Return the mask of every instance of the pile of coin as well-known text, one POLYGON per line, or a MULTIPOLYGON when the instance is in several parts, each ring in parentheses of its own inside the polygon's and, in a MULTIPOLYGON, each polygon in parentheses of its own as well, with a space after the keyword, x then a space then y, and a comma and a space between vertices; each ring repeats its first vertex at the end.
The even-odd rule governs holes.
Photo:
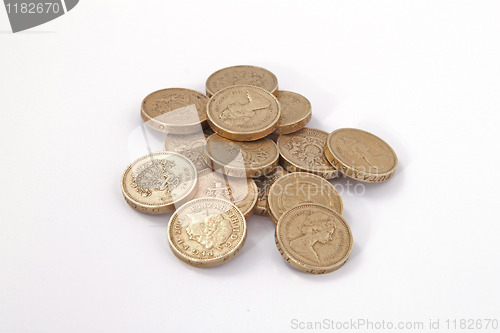
POLYGON ((212 74, 206 81, 206 95, 189 89, 175 88, 163 89, 150 94, 142 101, 141 116, 148 126, 165 134, 165 151, 155 152, 142 157, 127 167, 122 178, 122 191, 127 204, 141 212, 151 214, 162 214, 174 211, 169 221, 167 235, 172 252, 183 261, 194 266, 207 267, 221 264, 231 259, 241 250, 246 238, 248 218, 254 213, 268 217, 276 225, 275 240, 278 251, 289 264, 300 270, 315 274, 329 273, 343 266, 352 251, 353 239, 351 229, 342 216, 344 207, 340 195, 330 180, 341 174, 363 182, 382 182, 392 177, 397 164, 397 157, 391 147, 380 138, 363 130, 347 128, 338 129, 330 133, 306 127, 311 118, 311 103, 298 93, 278 90, 277 77, 266 69, 253 66, 235 66, 222 69, 212 74))

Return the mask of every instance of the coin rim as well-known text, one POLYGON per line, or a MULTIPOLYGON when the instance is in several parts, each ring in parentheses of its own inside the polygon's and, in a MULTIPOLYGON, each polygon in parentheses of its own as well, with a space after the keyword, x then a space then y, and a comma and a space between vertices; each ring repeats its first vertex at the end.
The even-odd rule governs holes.
POLYGON ((309 123, 312 118, 312 106, 310 102, 307 98, 300 94, 295 92, 283 90, 276 90, 276 97, 279 103, 278 95, 281 93, 288 94, 297 95, 302 98, 307 102, 307 113, 305 116, 294 122, 289 124, 281 125, 279 120, 276 130, 272 133, 280 135, 285 134, 290 134, 300 130, 305 127, 309 123))
MULTIPOLYGON (((263 200, 262 205, 259 205, 260 201, 258 199, 255 205, 255 214, 261 216, 269 216, 267 205, 268 200, 267 199, 267 195, 265 200, 263 200)), ((268 189, 268 194, 272 185, 280 178, 289 173, 288 172, 287 170, 281 166, 276 166, 275 170, 275 172, 278 168, 282 170, 283 174, 278 177, 268 189)), ((256 185, 258 190, 260 188, 256 185)), ((265 177, 267 176, 263 176, 261 177, 265 177)))
POLYGON ((341 128, 332 132, 328 135, 324 150, 327 160, 343 174, 353 179, 368 183, 373 183, 386 181, 392 177, 398 164, 398 159, 396 154, 392 147, 385 141, 379 137, 367 131, 354 128, 341 128), (337 156, 333 152, 330 141, 334 134, 345 130, 352 131, 362 132, 379 140, 392 152, 394 159, 394 165, 388 172, 373 174, 375 173, 366 172, 359 170, 343 161, 337 156))
POLYGON ((275 236, 275 240, 278 250, 282 256, 290 265, 299 270, 307 273, 318 274, 322 274, 329 273, 338 269, 348 260, 352 252, 354 240, 353 239, 352 231, 348 223, 341 214, 330 208, 319 204, 311 203, 304 203, 306 204, 301 204, 294 207, 285 212, 280 218, 276 227, 275 236), (293 211, 308 206, 312 206, 316 208, 325 209, 331 212, 344 223, 347 228, 349 235, 349 247, 347 252, 339 261, 334 264, 326 266, 313 265, 305 263, 293 256, 285 247, 281 238, 282 234, 280 226, 282 226, 284 222, 283 221, 287 214, 291 214, 293 211))

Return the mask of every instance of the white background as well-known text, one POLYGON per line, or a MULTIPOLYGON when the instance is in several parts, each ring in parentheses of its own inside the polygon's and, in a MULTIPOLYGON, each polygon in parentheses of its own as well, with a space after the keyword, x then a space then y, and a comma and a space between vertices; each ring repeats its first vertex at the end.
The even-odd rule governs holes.
POLYGON ((0 9, 0 139, 2 162, 0 166, 0 332, 221 332, 292 331, 291 319, 303 321, 366 319, 374 321, 415 321, 442 320, 460 318, 500 318, 499 280, 500 228, 499 200, 500 22, 500 2, 496 1, 159 1, 82 1, 63 17, 23 33, 11 34, 5 10, 0 9), (358 127, 372 132, 390 143, 401 161, 393 180, 367 186, 364 195, 343 195, 346 219, 351 225, 355 243, 351 258, 341 270, 321 276, 307 275, 288 266, 276 249, 273 238, 274 226, 268 219, 254 216, 248 222, 248 239, 241 253, 233 261, 212 269, 193 268, 176 259, 167 245, 166 230, 169 216, 147 216, 128 208, 120 193, 120 175, 131 160, 130 135, 141 123, 139 109, 142 98, 151 91, 169 87, 184 87, 203 91, 206 78, 218 68, 241 64, 264 66, 277 75, 281 89, 299 92, 312 101, 314 118, 309 125, 329 132, 342 127, 358 127))

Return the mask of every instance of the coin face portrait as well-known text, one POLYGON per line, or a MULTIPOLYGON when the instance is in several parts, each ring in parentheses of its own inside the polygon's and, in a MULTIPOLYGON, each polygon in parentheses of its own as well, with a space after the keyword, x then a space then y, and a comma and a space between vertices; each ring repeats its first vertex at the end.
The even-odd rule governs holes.
POLYGON ((219 265, 230 260, 241 250, 246 238, 246 221, 240 210, 233 204, 226 200, 218 198, 198 198, 185 204, 175 211, 169 222, 168 229, 168 238, 171 249, 178 258, 189 264, 200 267, 207 267, 219 265))
POLYGON ((276 76, 272 73, 264 68, 253 66, 234 66, 230 67, 224 68, 215 72, 207 79, 206 86, 207 95, 210 96, 227 87, 237 85, 250 85, 260 87, 272 93, 276 91, 278 87, 278 82, 276 76))
POLYGON ((333 210, 324 206, 316 204, 302 204, 291 209, 284 214, 279 220, 276 231, 276 243, 283 257, 292 265, 296 268, 311 273, 318 274, 330 272, 335 270, 342 266, 349 256, 351 252, 353 244, 352 234, 349 226, 342 216, 333 210))
POLYGON ((174 134, 184 134, 195 133, 201 131, 201 127, 205 126, 207 118, 206 115, 206 106, 208 101, 208 97, 199 92, 193 90, 180 88, 170 88, 153 92, 144 98, 141 109, 141 116, 147 125, 157 130, 174 134))
POLYGON ((125 199, 129 204, 133 208, 146 213, 157 214, 165 213, 174 210, 175 206, 189 199, 194 195, 197 184, 197 176, 196 169, 191 161, 185 157, 179 154, 171 152, 160 152, 147 155, 135 161, 125 171, 122 178, 122 191, 125 199))
POLYGON ((362 181, 373 182, 383 181, 389 179, 392 175, 397 165, 397 156, 389 145, 381 139, 374 135, 368 132, 356 129, 340 129, 331 133, 328 137, 325 149, 325 153, 326 157, 333 165, 338 166, 339 170, 349 176, 362 181))

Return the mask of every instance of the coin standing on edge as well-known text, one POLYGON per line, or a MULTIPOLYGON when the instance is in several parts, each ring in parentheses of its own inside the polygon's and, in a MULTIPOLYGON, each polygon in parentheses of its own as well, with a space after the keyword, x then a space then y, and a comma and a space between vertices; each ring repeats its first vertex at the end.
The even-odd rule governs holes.
POLYGON ((343 128, 330 133, 325 144, 325 155, 329 162, 341 172, 347 176, 360 181, 373 183, 385 181, 391 178, 395 171, 398 161, 397 156, 392 148, 382 139, 368 132, 359 129, 347 128, 343 128))
POLYGON ((243 214, 246 220, 247 219, 252 216, 258 199, 258 190, 256 184, 252 178, 239 178, 227 176, 209 169, 205 169, 205 170, 198 172, 198 188, 196 193, 193 198, 212 197, 220 198, 234 203, 243 214))
POLYGON ((295 132, 305 127, 311 119, 312 114, 311 111, 311 104, 308 99, 301 95, 293 92, 278 90, 275 95, 280 105, 281 118, 278 123, 278 128, 273 132, 276 134, 287 134, 295 132))
POLYGON ((212 95, 226 87, 237 85, 250 85, 260 87, 272 93, 274 93, 278 88, 278 81, 276 76, 268 70, 260 67, 242 65, 240 66, 234 66, 221 69, 215 72, 209 76, 206 82, 206 90, 207 96, 211 97, 212 95))
POLYGON ((294 172, 282 176, 276 180, 269 190, 267 206, 269 215, 272 221, 277 224, 280 217, 288 210, 298 205, 306 203, 313 203, 322 205, 333 209, 341 215, 343 214, 343 204, 342 199, 336 188, 330 182, 319 176, 310 173, 298 172, 294 172))
POLYGON ((289 172, 297 172, 297 171, 313 173, 327 179, 335 178, 338 174, 337 170, 329 163, 325 156, 324 149, 328 133, 321 130, 309 128, 305 128, 293 133, 279 136, 277 143, 280 153, 280 164, 289 172))
POLYGON ((329 273, 338 269, 346 262, 352 250, 353 244, 353 237, 350 227, 340 214, 329 208, 318 204, 302 204, 287 211, 281 217, 276 228, 275 239, 278 250, 285 260, 295 268, 308 273, 317 274, 329 273))
POLYGON ((141 107, 141 116, 146 123, 152 128, 166 133, 179 134, 186 134, 195 133, 201 131, 201 127, 207 127, 206 106, 208 102, 208 97, 200 92, 188 89, 180 88, 170 88, 153 92, 146 96, 143 101, 141 107))
POLYGON ((207 138, 207 143, 205 147, 205 153, 213 170, 218 171, 229 176, 244 178, 251 177, 259 177, 271 173, 275 168, 278 162, 279 154, 277 146, 272 140, 265 138, 260 140, 249 142, 241 142, 228 140, 216 134, 214 134, 207 138))
POLYGON ((262 216, 268 216, 267 201, 269 189, 276 180, 288 172, 280 166, 276 166, 275 170, 271 173, 267 175, 256 178, 254 180, 258 189, 258 200, 255 207, 255 214, 262 216))
POLYGON ((163 214, 169 212, 174 211, 176 206, 180 205, 192 198, 196 191, 197 185, 197 172, 193 163, 186 157, 177 153, 169 152, 158 152, 146 155, 138 159, 128 166, 122 177, 122 192, 125 200, 131 207, 141 212, 151 214, 163 214))
POLYGON ((187 134, 182 135, 178 134, 167 134, 165 137, 164 146, 166 151, 172 151, 180 154, 186 157, 192 161, 198 171, 206 169, 210 169, 209 165, 206 162, 206 158, 204 152, 204 147, 206 143, 206 136, 202 131, 197 133, 187 134))
POLYGON ((245 241, 247 228, 244 216, 236 206, 228 201, 218 198, 200 198, 191 201, 178 208, 169 221, 167 234, 170 247, 175 255, 181 260, 191 265, 199 267, 209 267, 222 264, 232 259, 241 249, 245 241))
POLYGON ((280 106, 277 98, 264 89, 255 86, 244 85, 240 86, 230 86, 219 91, 211 97, 207 105, 207 112, 208 122, 210 126, 217 134, 228 139, 239 141, 253 141, 263 138, 274 131, 277 127, 280 116, 280 106))

